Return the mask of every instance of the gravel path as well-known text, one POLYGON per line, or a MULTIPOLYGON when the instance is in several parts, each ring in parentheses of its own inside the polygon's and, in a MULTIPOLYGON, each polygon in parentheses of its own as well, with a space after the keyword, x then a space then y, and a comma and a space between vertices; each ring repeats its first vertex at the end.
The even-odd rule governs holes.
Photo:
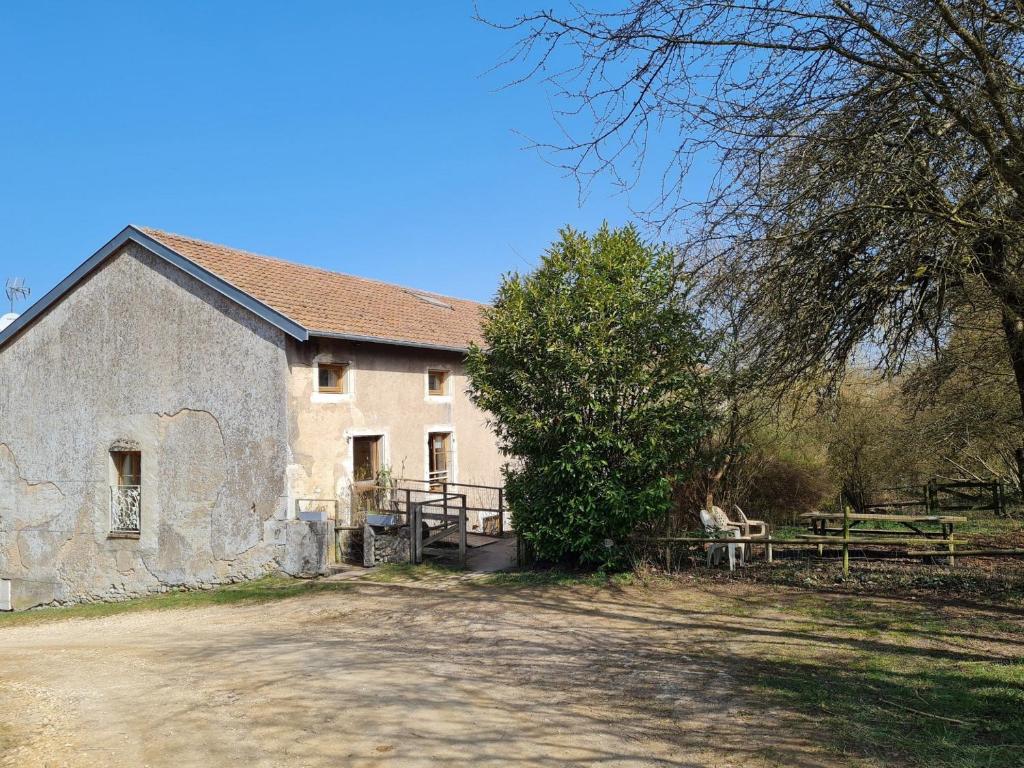
POLYGON ((346 591, 261 604, 139 613, 0 629, 0 765, 27 768, 282 766, 440 766, 462 768, 545 766, 822 766, 832 764, 801 733, 810 730, 798 722, 780 728, 784 715, 759 708, 756 717, 741 705, 729 650, 733 644, 765 641, 765 617, 721 619, 721 599, 697 588, 496 587, 465 580, 441 579, 383 584, 356 581, 346 591))

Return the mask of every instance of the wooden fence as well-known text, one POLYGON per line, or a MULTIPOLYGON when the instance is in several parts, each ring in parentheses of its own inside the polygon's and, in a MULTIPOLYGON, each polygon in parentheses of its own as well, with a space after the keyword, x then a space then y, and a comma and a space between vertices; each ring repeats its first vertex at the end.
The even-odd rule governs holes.
POLYGON ((866 512, 885 510, 900 510, 921 509, 925 514, 938 515, 953 513, 990 511, 999 517, 1006 514, 1006 495, 1003 481, 970 481, 966 480, 941 482, 935 478, 922 485, 880 489, 870 501, 864 498, 856 499, 843 498, 840 503, 849 503, 856 509, 866 512), (891 494, 896 498, 880 498, 891 494))

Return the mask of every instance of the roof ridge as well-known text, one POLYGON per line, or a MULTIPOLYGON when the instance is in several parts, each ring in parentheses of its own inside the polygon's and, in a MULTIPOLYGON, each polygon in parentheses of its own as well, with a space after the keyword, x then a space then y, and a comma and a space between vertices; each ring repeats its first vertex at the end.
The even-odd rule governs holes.
POLYGON ((322 273, 331 276, 339 276, 360 281, 404 290, 413 293, 418 293, 433 297, 485 307, 487 304, 470 299, 453 296, 415 287, 328 269, 312 265, 255 252, 220 243, 200 239, 193 236, 181 234, 142 225, 133 225, 145 234, 158 238, 163 236, 181 239, 198 245, 219 248, 243 254, 247 256, 322 273))

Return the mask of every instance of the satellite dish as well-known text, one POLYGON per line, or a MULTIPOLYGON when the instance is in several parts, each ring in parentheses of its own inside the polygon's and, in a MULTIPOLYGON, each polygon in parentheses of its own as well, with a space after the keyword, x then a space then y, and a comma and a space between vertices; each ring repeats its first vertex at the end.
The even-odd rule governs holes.
POLYGON ((6 286, 6 294, 11 306, 11 313, 14 313, 15 302, 27 299, 31 293, 31 289, 28 287, 24 278, 16 277, 12 277, 7 279, 6 286))

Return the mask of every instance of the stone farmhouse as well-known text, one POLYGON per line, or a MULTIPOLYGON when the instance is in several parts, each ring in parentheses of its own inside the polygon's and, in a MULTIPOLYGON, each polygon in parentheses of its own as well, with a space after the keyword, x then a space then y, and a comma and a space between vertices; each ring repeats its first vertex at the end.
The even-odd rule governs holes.
POLYGON ((480 338, 481 304, 290 263, 151 229, 128 226, 0 334, 0 608, 105 599, 254 578, 274 569, 299 574, 322 572, 334 554, 325 526, 302 514, 307 500, 337 519, 348 516, 361 487, 388 472, 433 486, 444 481, 498 485, 502 460, 484 415, 468 400, 463 362, 468 345, 480 338))

